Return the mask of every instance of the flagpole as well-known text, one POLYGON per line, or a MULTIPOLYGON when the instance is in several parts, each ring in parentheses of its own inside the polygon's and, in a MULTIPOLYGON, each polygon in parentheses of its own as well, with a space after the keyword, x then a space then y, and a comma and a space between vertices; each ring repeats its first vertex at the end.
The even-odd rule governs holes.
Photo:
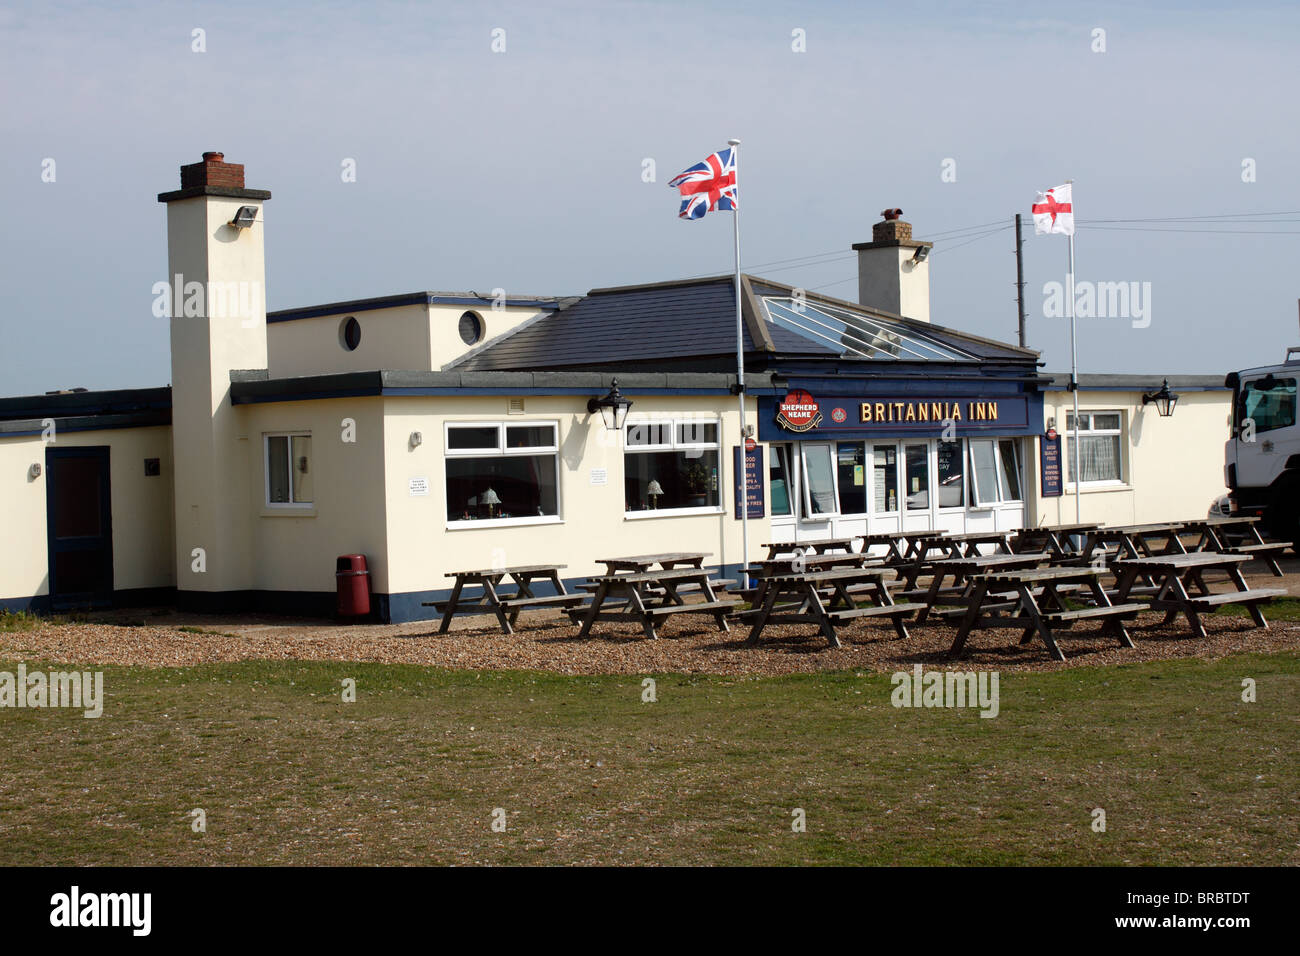
MULTIPOLYGON (((1073 398, 1072 454, 1076 505, 1076 523, 1081 523, 1081 501, 1080 497, 1081 475, 1080 467, 1078 377, 1075 304, 1075 268, 1073 234, 1073 228, 1068 236, 1068 253, 1069 261, 1067 277, 1067 291, 1070 321, 1071 347, 1071 369, 1070 388, 1073 398)), ((1072 185, 1073 180, 1067 180, 1067 184, 1072 185)), ((1071 201, 1071 208, 1073 216, 1073 205, 1071 201)))
POLYGON ((733 206, 733 223, 735 270, 736 334, 737 352, 737 392, 741 438, 740 471, 737 487, 742 518, 742 555, 740 563, 740 580, 742 589, 749 588, 748 563, 749 544, 748 523, 748 452, 746 448, 746 402, 744 376, 744 350, 743 337, 738 198, 738 148, 741 140, 733 138, 727 141, 732 150, 732 161, 735 173, 735 188, 736 202, 733 206))

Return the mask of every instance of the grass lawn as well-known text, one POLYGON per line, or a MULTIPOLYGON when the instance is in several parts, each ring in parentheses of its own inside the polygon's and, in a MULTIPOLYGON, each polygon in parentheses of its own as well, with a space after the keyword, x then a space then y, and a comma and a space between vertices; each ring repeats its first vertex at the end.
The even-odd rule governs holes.
POLYGON ((999 717, 981 720, 977 710, 894 709, 888 676, 839 673, 764 679, 663 676, 655 703, 643 703, 639 678, 439 670, 410 666, 262 661, 181 669, 104 668, 105 710, 97 721, 68 710, 0 709, 4 770, 0 777, 0 864, 321 864, 432 863, 1253 864, 1300 863, 1300 654, 1283 653, 1208 661, 1193 660, 1001 675, 999 717), (357 703, 341 702, 342 679, 357 680, 357 703), (1258 703, 1240 700, 1244 677, 1257 681, 1258 703), (791 832, 792 809, 806 811, 807 832, 791 832), (191 830, 193 808, 206 810, 206 833, 191 830), (1106 833, 1092 831, 1093 808, 1106 810, 1106 833), (491 830, 494 808, 505 810, 506 831, 491 830))

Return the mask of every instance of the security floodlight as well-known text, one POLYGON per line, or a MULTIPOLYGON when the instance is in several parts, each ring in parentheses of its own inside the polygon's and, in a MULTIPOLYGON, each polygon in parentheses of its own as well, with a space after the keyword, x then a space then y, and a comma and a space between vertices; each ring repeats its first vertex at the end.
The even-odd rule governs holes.
POLYGON ((912 258, 912 262, 915 264, 919 264, 927 260, 930 250, 930 246, 919 246, 916 250, 912 258))
POLYGON ((249 228, 256 221, 257 213, 257 208, 252 206, 241 206, 237 211, 234 218, 228 224, 237 229, 242 229, 249 228))
POLYGON ((601 399, 589 399, 587 406, 588 414, 595 414, 598 410, 601 415, 607 430, 618 431, 622 429, 632 402, 622 397, 617 385, 617 379, 612 379, 611 384, 611 390, 601 399))

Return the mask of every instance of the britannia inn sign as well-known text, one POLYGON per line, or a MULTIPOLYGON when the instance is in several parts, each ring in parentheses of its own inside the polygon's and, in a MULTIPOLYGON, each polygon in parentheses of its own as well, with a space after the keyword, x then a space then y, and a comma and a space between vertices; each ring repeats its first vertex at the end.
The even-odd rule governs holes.
POLYGON ((1084 519, 1120 523, 1187 518, 1220 496, 1229 394, 1217 377, 1169 378, 1181 397, 1176 418, 1160 419, 1140 401, 1166 376, 1081 375, 1077 423, 1060 375, 1043 371, 1037 352, 930 322, 929 249, 897 216, 874 224, 871 242, 858 243, 859 301, 838 300, 749 274, 590 290, 584 294, 487 296, 431 290, 266 311, 270 191, 246 187, 243 167, 214 152, 182 168, 180 188, 163 192, 168 277, 158 292, 170 328, 171 386, 95 392, 75 390, 0 399, 0 523, 8 534, 0 558, 0 607, 37 609, 156 602, 201 609, 259 608, 324 614, 333 610, 338 568, 362 575, 374 617, 391 622, 428 617, 455 568, 561 563, 575 581, 597 571, 592 554, 700 550, 728 573, 763 554, 762 543, 906 530, 981 531, 1073 519, 1059 496, 1079 490, 1084 519), (1078 424, 1079 469, 1046 436, 1052 427, 1071 440, 1078 424), (737 387, 736 319, 739 290, 745 382, 737 387), (742 554, 741 513, 749 515, 751 554, 742 554), (1044 484, 1043 447, 1061 471, 1044 484), (737 393, 754 428, 742 433, 737 393))

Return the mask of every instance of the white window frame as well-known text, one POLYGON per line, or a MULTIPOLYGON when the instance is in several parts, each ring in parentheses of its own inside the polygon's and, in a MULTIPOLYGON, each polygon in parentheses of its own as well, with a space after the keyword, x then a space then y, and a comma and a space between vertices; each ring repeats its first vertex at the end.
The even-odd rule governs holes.
POLYGON ((968 508, 985 511, 1004 505, 1024 505, 1025 476, 1019 438, 1006 436, 989 437, 967 437, 966 464, 970 478, 970 491, 968 508), (979 472, 974 461, 975 447, 977 442, 988 442, 992 446, 994 474, 996 484, 995 497, 986 499, 979 484, 979 472), (1021 495, 1017 498, 1010 497, 1006 485, 1002 447, 1002 441, 1011 441, 1015 460, 1014 464, 1019 480, 1021 495))
MULTIPOLYGON (((279 511, 310 511, 315 509, 317 502, 298 502, 294 500, 294 492, 295 484, 292 439, 305 437, 311 439, 312 433, 308 430, 292 430, 288 431, 267 432, 263 434, 264 468, 264 504, 267 509, 279 511), (270 495, 270 440, 274 438, 285 438, 288 470, 290 502, 272 502, 270 495)), ((313 452, 308 461, 315 457, 313 452)))
MULTIPOLYGON (((777 461, 781 461, 785 475, 788 512, 779 514, 775 510, 775 504, 771 505, 771 519, 786 521, 797 520, 799 507, 799 488, 795 473, 797 469, 795 451, 791 443, 774 443, 769 446, 771 458, 768 472, 777 461)), ((770 503, 772 498, 769 476, 768 482, 767 497, 770 503)))
POLYGON ((903 490, 900 474, 903 470, 900 446, 898 440, 887 440, 873 441, 868 439, 870 471, 869 480, 869 514, 874 516, 889 517, 899 517, 902 510, 903 490), (895 459, 895 509, 891 510, 884 509, 876 510, 874 476, 876 461, 876 447, 885 447, 893 450, 895 459))
POLYGON ((716 451, 718 464, 718 504, 693 507, 667 508, 658 508, 642 511, 624 511, 625 520, 641 520, 703 514, 721 514, 725 512, 725 499, 726 477, 724 457, 722 453, 722 421, 720 416, 710 417, 689 416, 685 417, 655 416, 643 418, 639 417, 624 421, 621 438, 624 457, 631 454, 674 452, 697 450, 701 452, 716 451), (632 428, 666 426, 669 433, 670 442, 641 445, 629 445, 627 441, 628 430, 632 428), (679 440, 679 428, 683 425, 713 425, 718 439, 712 442, 689 442, 679 440))
MULTIPOLYGON (((556 515, 477 519, 446 519, 447 530, 460 530, 485 527, 493 528, 530 525, 563 523, 563 494, 562 471, 559 460, 559 421, 552 419, 515 419, 508 421, 501 420, 481 421, 454 421, 444 422, 443 459, 463 458, 528 457, 552 455, 555 460, 556 492, 556 515), (482 429, 497 428, 496 448, 485 447, 457 449, 451 448, 450 434, 457 429, 482 429), (532 428, 551 427, 553 440, 550 445, 515 448, 507 448, 507 433, 509 428, 532 428)), ((444 488, 444 512, 450 512, 445 464, 442 477, 444 488)))
POLYGON ((972 506, 971 483, 969 479, 969 459, 967 449, 967 438, 957 437, 951 442, 941 442, 949 444, 957 444, 959 448, 958 456, 962 470, 962 504, 945 506, 942 503, 942 489, 938 455, 941 439, 934 439, 934 458, 932 480, 935 487, 934 499, 937 511, 952 514, 960 513, 972 506))
MULTIPOLYGON (((1117 478, 1078 482, 1081 488, 1120 488, 1126 486, 1125 476, 1127 471, 1125 432, 1125 415, 1122 409, 1093 409, 1079 411, 1079 437, 1118 437, 1117 463, 1119 474, 1117 478), (1114 415, 1118 417, 1119 427, 1112 429, 1092 429, 1093 417, 1097 415, 1114 415), (1086 418, 1089 427, 1082 427, 1086 418)), ((1066 457, 1066 487, 1074 487, 1076 481, 1068 479, 1074 467, 1074 453, 1072 445, 1074 438, 1074 429, 1068 425, 1074 411, 1067 411, 1066 416, 1067 427, 1064 433, 1064 450, 1066 457)))
POLYGON ((832 441, 819 441, 811 442, 805 441, 799 443, 799 457, 802 482, 802 500, 804 508, 803 519, 807 521, 822 521, 840 517, 838 481, 838 466, 836 452, 836 443, 832 441), (831 500, 834 505, 834 510, 814 514, 811 499, 811 485, 808 468, 808 451, 815 448, 823 448, 827 449, 831 484, 831 500))

